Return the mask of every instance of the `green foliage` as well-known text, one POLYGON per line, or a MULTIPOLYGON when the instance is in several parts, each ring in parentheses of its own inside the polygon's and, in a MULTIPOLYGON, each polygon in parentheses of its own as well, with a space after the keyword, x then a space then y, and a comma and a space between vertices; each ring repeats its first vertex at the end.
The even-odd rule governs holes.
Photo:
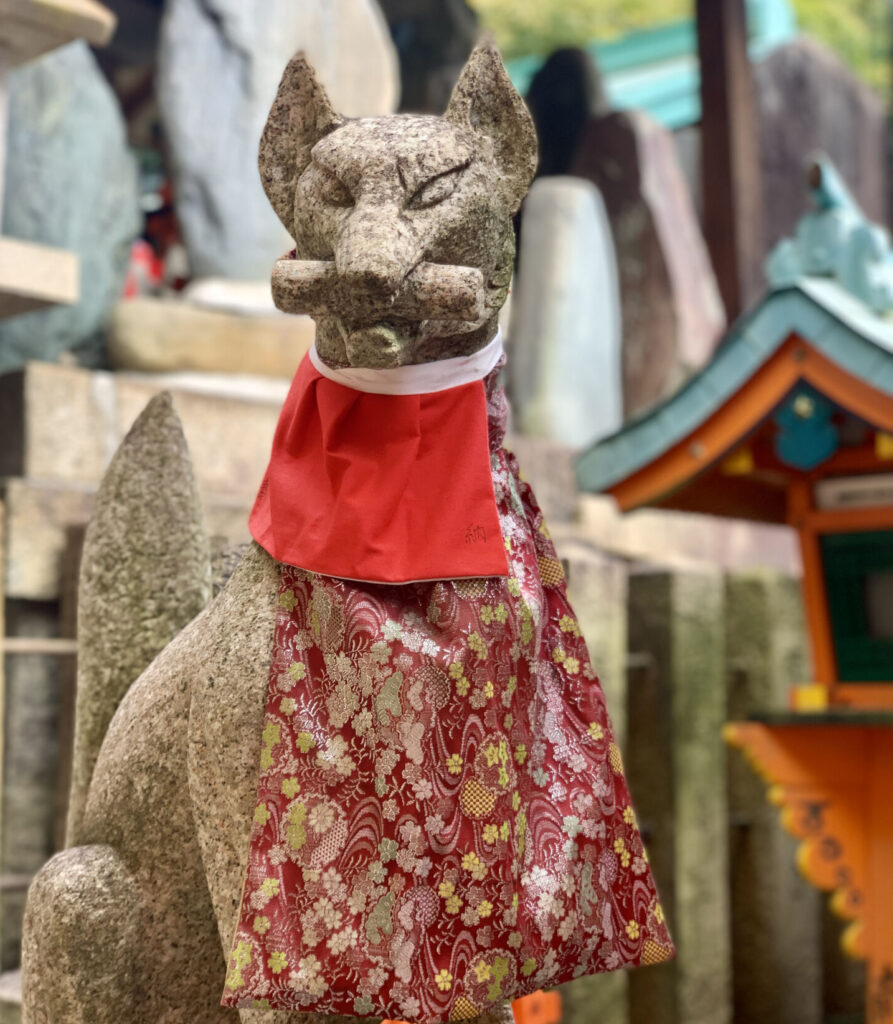
POLYGON ((547 53, 560 46, 581 45, 593 39, 608 39, 646 27, 691 16, 694 0, 469 0, 480 16, 483 25, 492 32, 504 55, 508 58, 530 54, 547 53))
MULTIPOLYGON (((469 0, 480 16, 482 24, 492 32, 506 57, 548 53, 559 46, 584 44, 594 39, 605 40, 644 28, 693 16, 694 0, 469 0)), ((890 86, 890 36, 892 15, 889 0, 792 0, 800 28, 826 45, 868 83, 885 95, 890 86)))
POLYGON ((802 32, 812 35, 832 50, 867 82, 886 95, 890 82, 890 30, 891 14, 888 0, 792 0, 802 32))

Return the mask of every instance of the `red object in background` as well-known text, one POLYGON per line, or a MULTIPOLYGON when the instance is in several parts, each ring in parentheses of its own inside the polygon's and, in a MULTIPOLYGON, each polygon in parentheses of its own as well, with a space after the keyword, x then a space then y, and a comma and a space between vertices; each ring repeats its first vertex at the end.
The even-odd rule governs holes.
POLYGON ((173 190, 170 182, 164 182, 157 196, 157 207, 146 214, 142 237, 134 241, 131 249, 122 297, 126 299, 158 294, 165 288, 179 290, 187 283, 187 278, 182 277, 184 260, 171 259, 171 254, 182 253, 181 233, 173 202, 173 190))
POLYGON ((515 1024, 560 1024, 562 1017, 562 1006, 561 995, 556 991, 538 991, 513 1002, 512 1007, 515 1020, 515 1024))
POLYGON ((156 293, 161 289, 164 279, 164 260, 157 255, 150 243, 143 238, 139 238, 132 244, 127 272, 123 292, 123 298, 130 299, 143 295, 156 293))

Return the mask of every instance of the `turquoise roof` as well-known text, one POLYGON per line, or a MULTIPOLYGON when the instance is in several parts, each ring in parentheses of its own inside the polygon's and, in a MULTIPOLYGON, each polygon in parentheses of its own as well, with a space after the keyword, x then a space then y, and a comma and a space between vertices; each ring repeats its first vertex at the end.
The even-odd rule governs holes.
POLYGON ((635 473, 679 442, 724 405, 794 332, 807 338, 818 351, 856 377, 893 398, 893 322, 874 313, 833 279, 805 277, 769 293, 755 309, 736 323, 709 364, 667 400, 586 451, 577 462, 577 476, 581 490, 592 492, 604 491, 635 473))
MULTIPOLYGON (((584 47, 593 56, 603 76, 609 98, 617 109, 642 109, 673 130, 700 121, 700 81, 695 23, 692 18, 659 26, 607 42, 592 42, 584 47)), ((796 32, 796 23, 789 0, 748 0, 751 57, 757 60, 774 47, 792 38, 796 32)), ((532 55, 508 61, 507 67, 514 84, 525 95, 532 79, 545 60, 543 55, 532 55)))
POLYGON ((710 363, 668 399, 587 450, 576 463, 581 490, 598 492, 609 488, 633 474, 674 446, 724 405, 792 334, 799 334, 838 366, 893 398, 893 257, 888 232, 867 220, 826 155, 815 154, 809 166, 809 182, 814 208, 800 219, 795 235, 778 243, 765 264, 770 291, 756 307, 732 326, 710 363))

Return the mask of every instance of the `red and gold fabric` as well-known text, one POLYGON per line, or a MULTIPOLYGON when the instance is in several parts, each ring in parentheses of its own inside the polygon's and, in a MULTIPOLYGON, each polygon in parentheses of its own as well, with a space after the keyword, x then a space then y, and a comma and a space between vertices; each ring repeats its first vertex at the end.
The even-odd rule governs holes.
POLYGON ((394 585, 352 581, 283 565, 257 800, 245 887, 225 985, 223 1005, 395 1018, 427 1024, 473 1018, 493 1005, 578 976, 669 959, 674 952, 636 822, 605 700, 567 596, 562 569, 530 488, 520 481, 515 458, 502 448, 506 408, 494 371, 486 381, 490 473, 507 574, 394 585))

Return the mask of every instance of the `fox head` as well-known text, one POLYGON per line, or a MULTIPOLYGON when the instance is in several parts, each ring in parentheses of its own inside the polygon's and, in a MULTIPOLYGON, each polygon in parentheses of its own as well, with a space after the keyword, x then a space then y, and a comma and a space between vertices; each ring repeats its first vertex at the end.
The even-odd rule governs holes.
POLYGON ((443 117, 404 115, 348 120, 337 115, 307 60, 299 53, 287 66, 261 141, 259 167, 266 195, 296 243, 295 264, 279 261, 273 287, 280 308, 311 313, 317 321, 317 351, 331 365, 383 367, 432 361, 475 352, 493 337, 512 274, 514 243, 512 219, 530 184, 536 166, 536 139, 531 117, 511 83, 496 48, 485 42, 471 53, 443 117))

